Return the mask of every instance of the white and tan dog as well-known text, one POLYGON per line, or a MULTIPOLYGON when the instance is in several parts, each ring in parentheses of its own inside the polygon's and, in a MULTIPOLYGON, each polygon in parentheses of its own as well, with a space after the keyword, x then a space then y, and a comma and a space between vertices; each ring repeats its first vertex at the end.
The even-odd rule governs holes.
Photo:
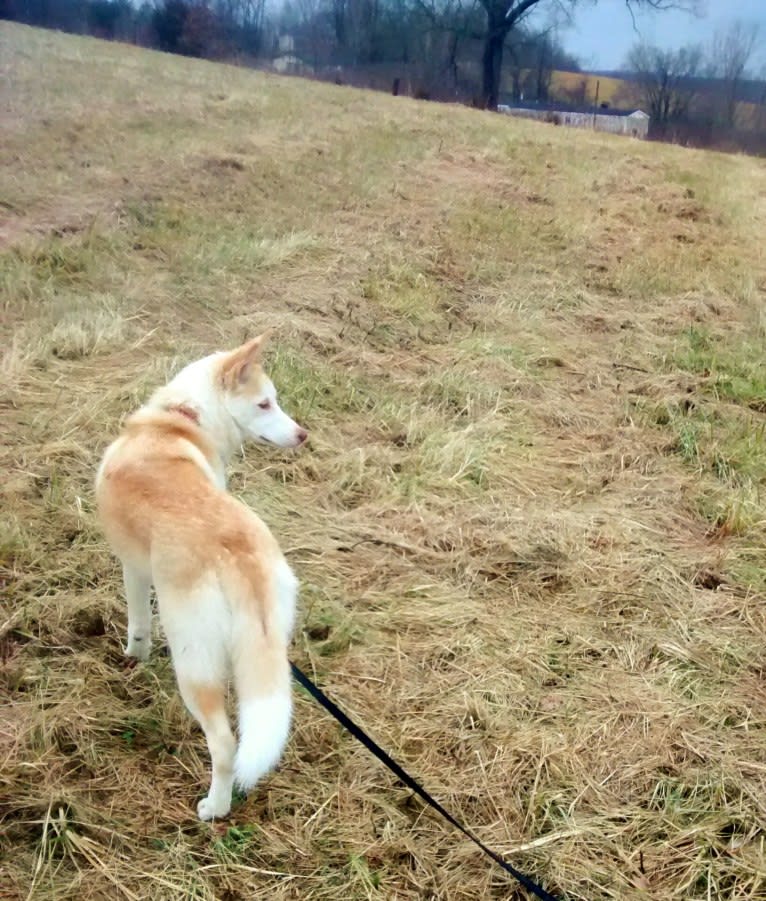
POLYGON ((200 819, 226 816, 230 809, 233 783, 249 789, 279 761, 287 737, 292 713, 287 648, 294 620, 297 581, 265 523, 226 491, 224 464, 245 439, 287 447, 300 446, 308 436, 277 404, 275 388, 259 364, 264 335, 231 352, 217 353, 188 365, 128 420, 123 434, 107 449, 97 475, 96 490, 100 518, 110 544, 122 563, 128 610, 128 655, 146 661, 151 641, 150 586, 155 585, 161 622, 170 647, 179 688, 187 707, 204 729, 212 761, 210 793, 198 803, 200 819), (226 687, 232 674, 239 707, 239 744, 237 748, 225 708, 226 687))

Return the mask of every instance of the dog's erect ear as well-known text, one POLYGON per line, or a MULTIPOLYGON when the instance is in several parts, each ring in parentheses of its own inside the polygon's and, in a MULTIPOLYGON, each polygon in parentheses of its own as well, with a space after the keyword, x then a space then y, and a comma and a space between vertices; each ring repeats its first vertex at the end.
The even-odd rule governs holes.
POLYGON ((251 369, 259 360, 264 346, 271 332, 267 331, 250 340, 235 350, 227 354, 223 364, 222 371, 224 382, 228 387, 233 388, 246 382, 250 375, 251 369))

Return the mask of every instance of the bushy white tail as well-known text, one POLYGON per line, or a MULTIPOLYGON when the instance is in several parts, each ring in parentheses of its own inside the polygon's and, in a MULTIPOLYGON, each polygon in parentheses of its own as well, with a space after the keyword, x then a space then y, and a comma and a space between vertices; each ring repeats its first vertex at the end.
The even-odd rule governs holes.
POLYGON ((291 697, 288 690, 271 696, 239 701, 239 742, 235 758, 234 769, 235 783, 244 790, 249 790, 268 772, 277 764, 282 754, 288 736, 292 708, 291 697))
POLYGON ((234 764, 235 783, 244 790, 252 788, 263 775, 276 766, 281 756, 288 736, 292 710, 289 667, 286 647, 277 628, 273 627, 264 635, 262 622, 250 622, 238 631, 234 663, 234 675, 239 707, 239 741, 234 764))

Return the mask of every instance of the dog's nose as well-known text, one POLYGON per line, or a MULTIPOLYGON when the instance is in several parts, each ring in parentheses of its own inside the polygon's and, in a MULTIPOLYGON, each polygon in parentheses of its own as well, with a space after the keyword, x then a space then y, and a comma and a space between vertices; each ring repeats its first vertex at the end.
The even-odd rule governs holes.
POLYGON ((297 441, 299 445, 304 443, 307 439, 308 435, 307 431, 300 427, 297 432, 297 441))

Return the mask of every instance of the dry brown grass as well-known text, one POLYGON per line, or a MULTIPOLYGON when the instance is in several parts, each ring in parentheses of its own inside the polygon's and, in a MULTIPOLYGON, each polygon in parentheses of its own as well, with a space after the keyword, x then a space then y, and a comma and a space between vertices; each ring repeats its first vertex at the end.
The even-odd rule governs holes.
POLYGON ((203 739, 179 702, 166 655, 128 671, 120 650, 126 624, 117 571, 94 522, 91 484, 99 455, 126 413, 183 362, 272 324, 280 328, 271 364, 286 407, 312 431, 311 447, 296 456, 252 449, 236 464, 231 487, 268 520, 302 579, 302 615, 293 655, 405 765, 491 845, 570 899, 763 899, 766 895, 766 685, 763 318, 766 168, 756 160, 692 152, 240 70, 2 24, 2 271, 2 685, 0 882, 7 897, 26 899, 466 899, 523 897, 475 848, 421 807, 308 699, 297 693, 295 727, 284 763, 222 823, 202 825, 193 816, 209 767, 203 739))

